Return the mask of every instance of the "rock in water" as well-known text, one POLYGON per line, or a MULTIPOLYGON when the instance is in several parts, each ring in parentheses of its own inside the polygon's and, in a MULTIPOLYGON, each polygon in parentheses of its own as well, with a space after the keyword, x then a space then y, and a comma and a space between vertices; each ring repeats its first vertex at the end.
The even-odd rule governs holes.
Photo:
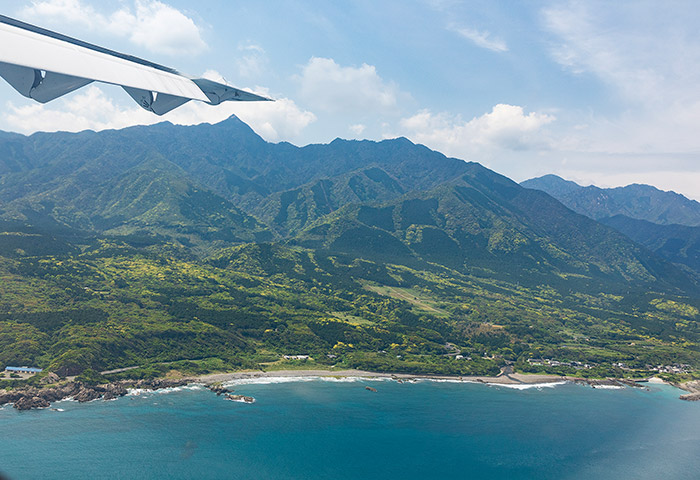
POLYGON ((255 403, 255 399, 252 397, 240 395, 225 394, 225 398, 232 401, 246 403, 255 403))
POLYGON ((223 394, 231 393, 231 390, 221 385, 211 385, 208 389, 215 393, 219 396, 223 394))

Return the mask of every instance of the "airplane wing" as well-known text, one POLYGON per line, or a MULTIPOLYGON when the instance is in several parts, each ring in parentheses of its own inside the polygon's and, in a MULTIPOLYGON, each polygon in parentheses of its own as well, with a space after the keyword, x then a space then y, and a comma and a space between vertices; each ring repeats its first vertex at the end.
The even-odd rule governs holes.
POLYGON ((0 76, 24 96, 45 103, 82 87, 94 81, 122 86, 127 93, 143 108, 160 116, 192 99, 214 105, 227 101, 267 101, 271 99, 203 78, 191 78, 181 74, 175 70, 152 62, 104 48, 4 16, 0 14, 0 76))

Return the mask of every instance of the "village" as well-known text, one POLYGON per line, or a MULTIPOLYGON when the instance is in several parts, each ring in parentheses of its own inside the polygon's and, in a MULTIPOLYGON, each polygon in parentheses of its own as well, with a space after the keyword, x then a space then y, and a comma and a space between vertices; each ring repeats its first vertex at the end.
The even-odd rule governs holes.
MULTIPOLYGON (((592 362, 588 363, 584 363, 576 361, 561 361, 550 359, 535 359, 531 358, 527 360, 528 365, 537 366, 566 367, 571 367, 575 369, 591 369, 599 365, 592 362)), ((661 373, 682 374, 686 374, 692 372, 692 367, 687 364, 681 364, 675 363, 670 365, 645 365, 644 369, 651 372, 661 373)), ((636 370, 623 362, 616 362, 611 365, 622 370, 631 371, 636 370)))

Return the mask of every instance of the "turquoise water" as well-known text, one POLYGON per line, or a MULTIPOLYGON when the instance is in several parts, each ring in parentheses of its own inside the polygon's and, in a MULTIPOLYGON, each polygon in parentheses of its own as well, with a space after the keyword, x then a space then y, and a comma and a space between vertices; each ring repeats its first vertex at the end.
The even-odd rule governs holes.
POLYGON ((549 388, 520 390, 482 385, 430 382, 400 384, 389 381, 361 381, 345 382, 316 380, 281 383, 236 385, 236 393, 256 396, 257 402, 251 405, 227 401, 199 387, 132 395, 108 402, 99 401, 82 404, 66 401, 53 405, 63 411, 49 410, 18 412, 8 406, 0 410, 0 471, 11 479, 118 478, 357 479, 468 478, 511 479, 700 478, 700 404, 678 401, 679 391, 665 386, 651 386, 651 392, 636 389, 604 390, 567 384, 549 388), (376 393, 365 390, 365 384, 377 388, 376 393))

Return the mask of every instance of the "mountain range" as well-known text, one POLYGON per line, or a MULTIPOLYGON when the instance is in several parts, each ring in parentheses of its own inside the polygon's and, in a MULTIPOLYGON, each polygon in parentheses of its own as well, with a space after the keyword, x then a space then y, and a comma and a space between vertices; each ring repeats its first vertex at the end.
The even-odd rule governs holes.
MULTIPOLYGON (((288 143, 267 143, 235 116, 216 125, 178 126, 166 123, 103 132, 0 134, 0 276, 0 362, 38 363, 66 372, 118 367, 130 363, 154 366, 189 361, 246 365, 304 351, 352 367, 431 372, 490 371, 504 357, 527 369, 526 357, 545 353, 592 361, 612 369, 612 359, 626 359, 642 366, 673 355, 695 364, 694 347, 676 347, 679 338, 694 346, 698 330, 698 280, 689 270, 652 251, 655 247, 574 211, 548 193, 524 187, 480 165, 448 157, 403 138, 374 142, 337 139, 328 144, 297 147, 288 143), (444 343, 481 353, 470 364, 446 362, 444 343), (628 346, 630 339, 646 339, 659 347, 653 352, 628 346)), ((179 369, 195 368, 192 363, 179 363, 179 369)))
POLYGON ((28 137, 12 136, 0 144, 0 219, 49 228, 60 228, 111 236, 160 236, 206 253, 237 242, 270 241, 376 257, 390 256, 405 262, 437 262, 465 272, 481 269, 533 279, 540 276, 577 274, 596 280, 656 282, 687 288, 682 274, 613 230, 569 211, 551 197, 526 188, 477 164, 448 157, 402 138, 380 142, 335 140, 329 144, 299 148, 287 143, 268 144, 236 117, 218 124, 183 127, 166 124, 97 133, 37 134, 28 137))
POLYGON ((584 187, 554 175, 548 175, 521 182, 521 186, 546 192, 560 201, 569 208, 614 228, 641 245, 684 269, 692 276, 700 279, 700 203, 673 192, 662 191, 652 186, 637 184, 614 188, 584 187))
POLYGON ((520 185, 527 188, 540 190, 548 193, 573 210, 596 220, 619 215, 663 225, 676 224, 692 226, 700 226, 700 203, 672 191, 663 191, 649 185, 635 184, 613 188, 602 188, 595 186, 583 186, 555 175, 550 174, 544 176, 523 181, 520 185))

